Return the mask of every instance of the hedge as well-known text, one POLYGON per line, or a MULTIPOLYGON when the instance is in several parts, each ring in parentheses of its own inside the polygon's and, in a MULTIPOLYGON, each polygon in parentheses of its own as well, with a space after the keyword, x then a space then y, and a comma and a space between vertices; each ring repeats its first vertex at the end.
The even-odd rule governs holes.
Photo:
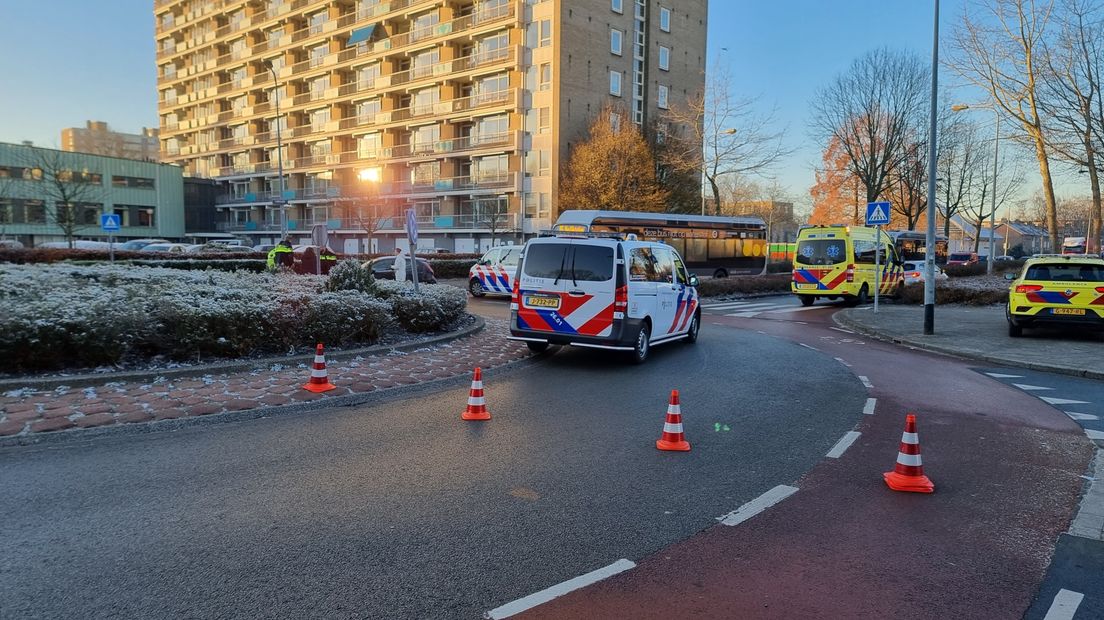
MULTIPOLYGON (((962 285, 951 280, 939 282, 936 287, 936 304, 957 304, 982 306, 1006 303, 1009 295, 1008 287, 983 287, 962 285)), ((912 283, 903 287, 899 302, 907 304, 922 304, 924 300, 924 283, 912 283)))
POLYGON ((697 287, 698 293, 704 297, 710 297, 735 294, 778 293, 789 293, 792 274, 788 272, 784 274, 770 274, 763 276, 732 276, 725 278, 702 279, 697 287))

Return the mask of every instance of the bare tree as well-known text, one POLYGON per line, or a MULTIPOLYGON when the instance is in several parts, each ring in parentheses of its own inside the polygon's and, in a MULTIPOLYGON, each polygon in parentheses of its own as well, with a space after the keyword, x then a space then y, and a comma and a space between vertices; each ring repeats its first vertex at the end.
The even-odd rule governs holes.
POLYGON ((481 225, 487 228, 491 235, 491 245, 494 246, 498 235, 509 232, 513 232, 515 230, 510 217, 503 203, 497 200, 491 200, 487 201, 481 201, 477 207, 476 224, 481 225))
POLYGON ((722 179, 734 175, 744 176, 765 174, 779 161, 794 151, 784 145, 785 130, 776 128, 776 109, 762 110, 761 97, 738 97, 734 91, 735 80, 726 66, 714 63, 718 67, 708 74, 704 93, 690 99, 683 105, 674 105, 664 116, 667 123, 684 128, 688 135, 682 150, 672 152, 671 163, 684 172, 704 175, 711 188, 715 213, 720 214, 722 179))
POLYGON ((103 191, 102 180, 98 175, 81 170, 74 170, 65 152, 49 149, 27 148, 24 165, 32 171, 32 175, 40 184, 40 190, 43 196, 53 201, 53 208, 46 207, 47 221, 61 230, 70 249, 77 234, 84 229, 98 225, 97 216, 102 210, 103 191))
MULTIPOLYGON (((979 154, 973 159, 979 163, 966 173, 970 179, 963 201, 963 213, 975 230, 973 252, 977 253, 980 247, 981 233, 985 225, 1018 191, 1023 181, 1023 172, 1015 160, 1006 156, 998 158, 995 167, 979 154), (996 184, 994 188, 994 174, 996 174, 996 184)), ((977 147, 978 151, 985 151, 993 145, 980 140, 977 147)))
POLYGON ((372 241, 376 233, 392 220, 394 215, 391 210, 379 204, 378 198, 366 195, 355 199, 349 205, 348 210, 350 217, 367 236, 365 250, 366 255, 372 253, 372 241))
POLYGON ((907 229, 913 231, 927 208, 927 151, 926 140, 911 140, 904 145, 900 161, 890 175, 890 180, 885 195, 889 198, 892 210, 905 218, 907 229))
POLYGON ((1092 214, 1088 231, 1088 252, 1098 252, 1101 229, 1101 206, 1100 167, 1104 151, 1104 106, 1100 100, 1102 95, 1101 74, 1104 69, 1104 14, 1104 8, 1098 0, 1063 0, 1054 16, 1058 31, 1053 41, 1045 46, 1046 71, 1042 72, 1040 106, 1047 118, 1047 144, 1058 157, 1082 168, 1089 176, 1092 198, 1092 214))
POLYGON ((981 15, 973 15, 965 8, 963 17, 953 36, 951 45, 956 55, 948 63, 957 73, 976 86, 985 90, 999 111, 1016 121, 1023 131, 1022 138, 1034 148, 1042 179, 1047 223, 1052 247, 1058 247, 1058 228, 1056 204, 1047 145, 1047 136, 1039 104, 1040 74, 1045 67, 1039 63, 1054 0, 983 0, 981 15))

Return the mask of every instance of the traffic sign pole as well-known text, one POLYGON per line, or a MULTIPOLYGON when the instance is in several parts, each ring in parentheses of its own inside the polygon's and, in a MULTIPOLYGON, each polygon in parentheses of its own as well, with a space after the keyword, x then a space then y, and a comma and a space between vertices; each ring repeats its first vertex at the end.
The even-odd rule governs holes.
POLYGON ((875 255, 875 276, 874 309, 875 315, 878 311, 880 295, 881 281, 881 226, 889 224, 889 216, 891 209, 891 204, 888 202, 873 202, 867 204, 866 217, 866 226, 875 226, 876 232, 875 255))
POLYGON ((416 251, 418 234, 415 210, 412 208, 406 210, 406 227, 408 235, 408 240, 410 244, 410 249, 412 276, 412 280, 415 294, 419 294, 418 264, 416 257, 416 251))

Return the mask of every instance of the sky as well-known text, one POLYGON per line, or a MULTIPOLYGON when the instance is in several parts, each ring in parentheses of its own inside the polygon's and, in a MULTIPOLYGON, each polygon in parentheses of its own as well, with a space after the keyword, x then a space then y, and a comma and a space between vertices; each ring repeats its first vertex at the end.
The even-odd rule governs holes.
MULTIPOLYGON (((42 146, 59 146, 61 128, 83 126, 86 120, 106 120, 115 130, 136 133, 143 127, 157 127, 153 0, 6 2, 0 25, 0 73, 5 87, 0 92, 0 142, 31 140, 42 146)), ((932 39, 932 0, 710 0, 708 44, 710 62, 728 64, 738 95, 759 97, 765 111, 777 105, 778 124, 786 130, 786 143, 795 151, 772 172, 800 205, 808 202, 808 191, 820 160, 820 145, 811 137, 807 117, 814 94, 866 51, 883 46, 914 51, 926 60, 930 59, 932 39)), ((942 27, 945 41, 966 0, 942 0, 942 27)), ((953 78, 942 70, 940 83, 949 83, 953 78)))

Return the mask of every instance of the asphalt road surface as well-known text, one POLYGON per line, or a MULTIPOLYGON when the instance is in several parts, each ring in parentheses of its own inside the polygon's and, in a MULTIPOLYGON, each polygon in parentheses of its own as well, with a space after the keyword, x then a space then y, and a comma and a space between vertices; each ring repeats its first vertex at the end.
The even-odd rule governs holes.
POLYGON ((564 349, 539 362, 486 377, 489 423, 460 422, 467 386, 377 402, 362 407, 45 446, 0 449, 0 522, 5 548, 0 557, 0 613, 4 618, 199 617, 268 617, 473 618, 501 604, 623 558, 642 558, 714 525, 718 518, 781 482, 797 481, 859 420, 866 395, 860 380, 830 356, 749 330, 723 329, 706 325, 696 346, 678 343, 656 348, 646 366, 628 366, 603 352, 564 349), (690 453, 659 452, 653 447, 662 427, 670 389, 679 388, 690 453), (823 399, 824 385, 832 385, 833 399, 823 399))

